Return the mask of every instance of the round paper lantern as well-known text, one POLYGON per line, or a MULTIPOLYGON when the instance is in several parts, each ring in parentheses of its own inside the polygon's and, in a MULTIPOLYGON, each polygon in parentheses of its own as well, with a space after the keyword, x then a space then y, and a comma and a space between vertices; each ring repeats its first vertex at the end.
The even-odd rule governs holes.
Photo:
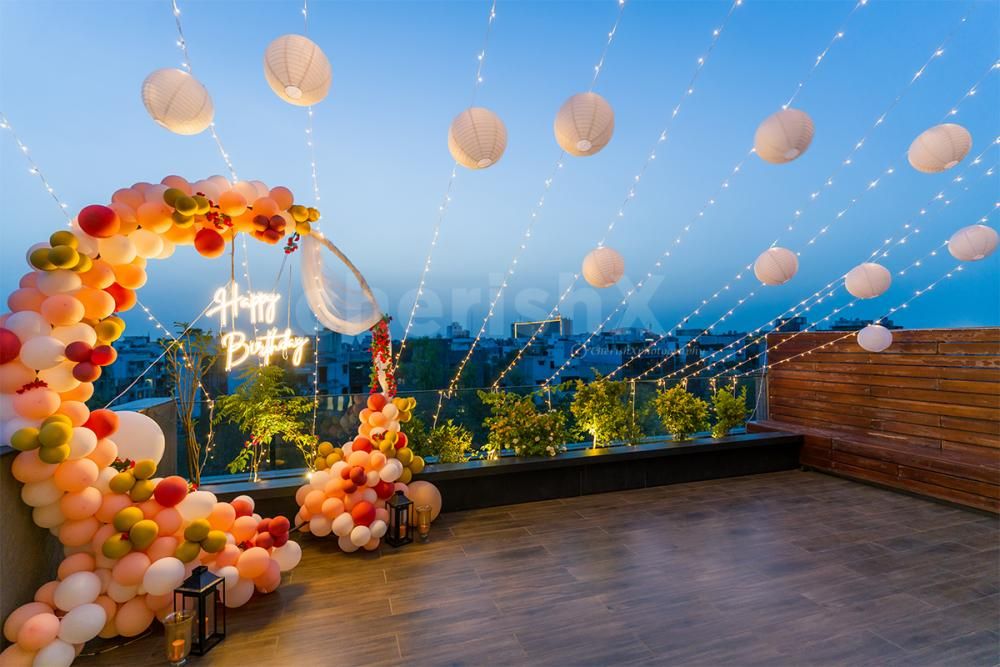
POLYGON ((183 135, 193 135, 204 131, 213 120, 214 108, 210 95, 203 85, 190 74, 179 69, 164 68, 152 72, 142 83, 142 99, 149 115, 161 126, 175 133, 183 135))
POLYGON ((814 124, 807 113, 794 109, 784 109, 771 115, 760 124, 755 132, 754 145, 756 154, 765 161, 774 164, 783 164, 794 160, 804 153, 810 145, 814 134, 814 124))
POLYGON ((908 160, 913 168, 923 173, 940 173, 957 165, 968 153, 972 145, 972 138, 969 132, 962 126, 950 123, 945 123, 933 127, 923 132, 913 141, 908 150, 908 160))
POLYGON ((590 252, 584 259, 582 266, 582 274, 586 281, 595 288, 607 288, 618 282, 624 274, 624 261, 622 255, 613 249, 606 247, 599 247, 590 252))
POLYGON ((890 331, 881 325, 875 324, 870 324, 859 331, 857 335, 857 343, 864 349, 871 352, 880 352, 886 349, 891 345, 893 337, 890 331))
POLYGON ((573 95, 565 102, 556 115, 554 126, 556 140, 563 150, 574 156, 586 156, 595 154, 604 148, 611 139, 614 129, 614 113, 608 102, 598 94, 590 92, 573 95))
POLYGON ((448 148, 456 162, 470 169, 482 169, 490 167, 500 159, 506 149, 507 133, 504 124, 496 114, 486 108, 472 107, 460 113, 452 120, 448 135, 448 148))
POLYGON ((317 104, 327 96, 332 82, 332 69, 328 59, 318 45, 306 37, 295 34, 289 34, 276 39, 269 44, 264 55, 264 74, 269 85, 276 95, 292 105, 307 106, 317 104))
POLYGON ((978 261, 990 255, 996 250, 998 243, 998 235, 997 231, 985 225, 975 224, 963 228, 957 231, 948 241, 948 250, 955 258, 961 261, 978 261))
POLYGON ((863 263, 848 272, 845 277, 845 287, 850 294, 861 299, 868 299, 877 297, 887 291, 891 284, 891 273, 884 267, 875 263, 863 263))
POLYGON ((754 265, 754 272, 757 278, 765 285, 780 285, 789 281, 796 273, 798 269, 798 260, 796 255, 793 251, 780 247, 771 247, 758 257, 754 265))

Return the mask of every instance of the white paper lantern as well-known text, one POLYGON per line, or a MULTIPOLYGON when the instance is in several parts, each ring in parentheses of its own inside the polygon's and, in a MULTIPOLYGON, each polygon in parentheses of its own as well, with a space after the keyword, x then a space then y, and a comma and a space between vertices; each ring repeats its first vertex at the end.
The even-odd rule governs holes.
POLYGON ((590 92, 573 95, 565 102, 556 115, 554 126, 556 140, 563 150, 574 156, 587 156, 595 154, 604 148, 612 137, 614 129, 614 112, 608 102, 598 94, 590 92))
POLYGON ((460 164, 470 169, 481 169, 489 167, 496 163, 504 153, 507 142, 507 133, 504 124, 496 114, 486 108, 472 107, 457 115, 452 122, 448 134, 448 147, 454 159, 460 164))
POLYGON ((857 343, 864 349, 871 352, 881 352, 888 348, 891 344, 893 339, 891 331, 880 325, 876 324, 871 324, 859 331, 857 335, 857 343))
POLYGON ((784 109, 771 115, 760 124, 755 133, 754 144, 757 155, 762 159, 773 164, 783 164, 794 160, 803 154, 810 146, 814 133, 814 124, 809 115, 802 111, 794 109, 784 109))
POLYGON ((754 265, 754 272, 756 276, 763 284, 775 286, 784 284, 793 278, 798 269, 798 260, 796 255, 793 251, 780 247, 771 247, 758 257, 754 265))
POLYGON ((978 261, 992 254, 998 246, 998 232, 992 228, 978 223, 962 228, 952 235, 948 242, 948 250, 955 258, 961 261, 978 261))
POLYGON ((950 123, 946 123, 932 127, 921 134, 913 141, 908 150, 908 159, 913 168, 923 173, 940 173, 957 165, 967 155, 972 145, 972 138, 969 132, 962 126, 950 123))
POLYGON ((605 247, 599 247, 590 252, 584 259, 582 266, 582 274, 586 281, 595 288, 607 288, 618 282, 624 274, 624 261, 622 255, 613 249, 605 247))
POLYGON ((845 287, 850 294, 861 299, 868 299, 877 297, 887 291, 891 284, 891 273, 884 267, 875 263, 863 263, 849 271, 845 277, 845 287))
POLYGON ((193 135, 204 131, 212 122, 214 115, 214 108, 210 95, 204 86, 190 74, 179 69, 164 68, 154 71, 144 80, 141 91, 143 102, 150 116, 161 126, 175 133, 183 135, 193 135))
POLYGON ((328 94, 332 80, 332 68, 329 61, 319 46, 309 39, 301 35, 289 34, 276 39, 269 44, 264 55, 264 72, 266 80, 275 94, 288 103, 300 106, 310 106, 322 101, 328 94))

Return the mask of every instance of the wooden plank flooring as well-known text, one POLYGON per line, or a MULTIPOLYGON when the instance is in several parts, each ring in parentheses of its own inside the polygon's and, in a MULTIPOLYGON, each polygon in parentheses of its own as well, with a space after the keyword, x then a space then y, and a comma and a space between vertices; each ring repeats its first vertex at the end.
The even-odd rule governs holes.
MULTIPOLYGON (((433 525, 431 543, 368 554, 341 555, 332 541, 304 536, 304 560, 275 594, 259 597, 231 614, 227 641, 191 665, 526 665, 997 665, 1000 661, 1000 534, 996 518, 820 474, 794 471, 446 514, 433 525)), ((161 664, 162 632, 96 657, 81 657, 80 666, 161 664)))

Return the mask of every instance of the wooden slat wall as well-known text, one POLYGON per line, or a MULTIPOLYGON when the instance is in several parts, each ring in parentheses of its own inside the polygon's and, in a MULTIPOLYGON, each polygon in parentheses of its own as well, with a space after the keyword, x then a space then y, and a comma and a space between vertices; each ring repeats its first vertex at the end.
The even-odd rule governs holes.
POLYGON ((799 357, 795 357, 843 335, 837 332, 812 332, 797 334, 772 334, 768 336, 768 378, 769 419, 758 427, 797 431, 806 436, 801 458, 802 464, 995 512, 1000 511, 1000 328, 893 331, 894 344, 882 353, 870 353, 860 348, 852 337, 799 357))

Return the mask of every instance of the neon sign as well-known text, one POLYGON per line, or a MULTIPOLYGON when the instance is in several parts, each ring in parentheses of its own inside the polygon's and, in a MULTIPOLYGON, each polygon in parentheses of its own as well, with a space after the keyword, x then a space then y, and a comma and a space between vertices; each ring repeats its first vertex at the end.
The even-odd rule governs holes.
POLYGON ((280 294, 268 292, 249 292, 241 295, 238 285, 234 282, 227 287, 218 288, 213 297, 213 305, 206 312, 207 316, 219 315, 220 330, 231 325, 230 331, 221 336, 221 344, 226 353, 226 371, 244 363, 252 356, 257 357, 260 364, 269 364, 273 355, 280 354, 296 366, 301 364, 305 348, 309 341, 306 337, 294 336, 290 328, 280 329, 274 325, 280 294), (255 336, 251 339, 245 332, 234 328, 240 312, 246 312, 255 330, 255 336), (256 325, 264 325, 268 329, 262 333, 256 332, 256 325))

